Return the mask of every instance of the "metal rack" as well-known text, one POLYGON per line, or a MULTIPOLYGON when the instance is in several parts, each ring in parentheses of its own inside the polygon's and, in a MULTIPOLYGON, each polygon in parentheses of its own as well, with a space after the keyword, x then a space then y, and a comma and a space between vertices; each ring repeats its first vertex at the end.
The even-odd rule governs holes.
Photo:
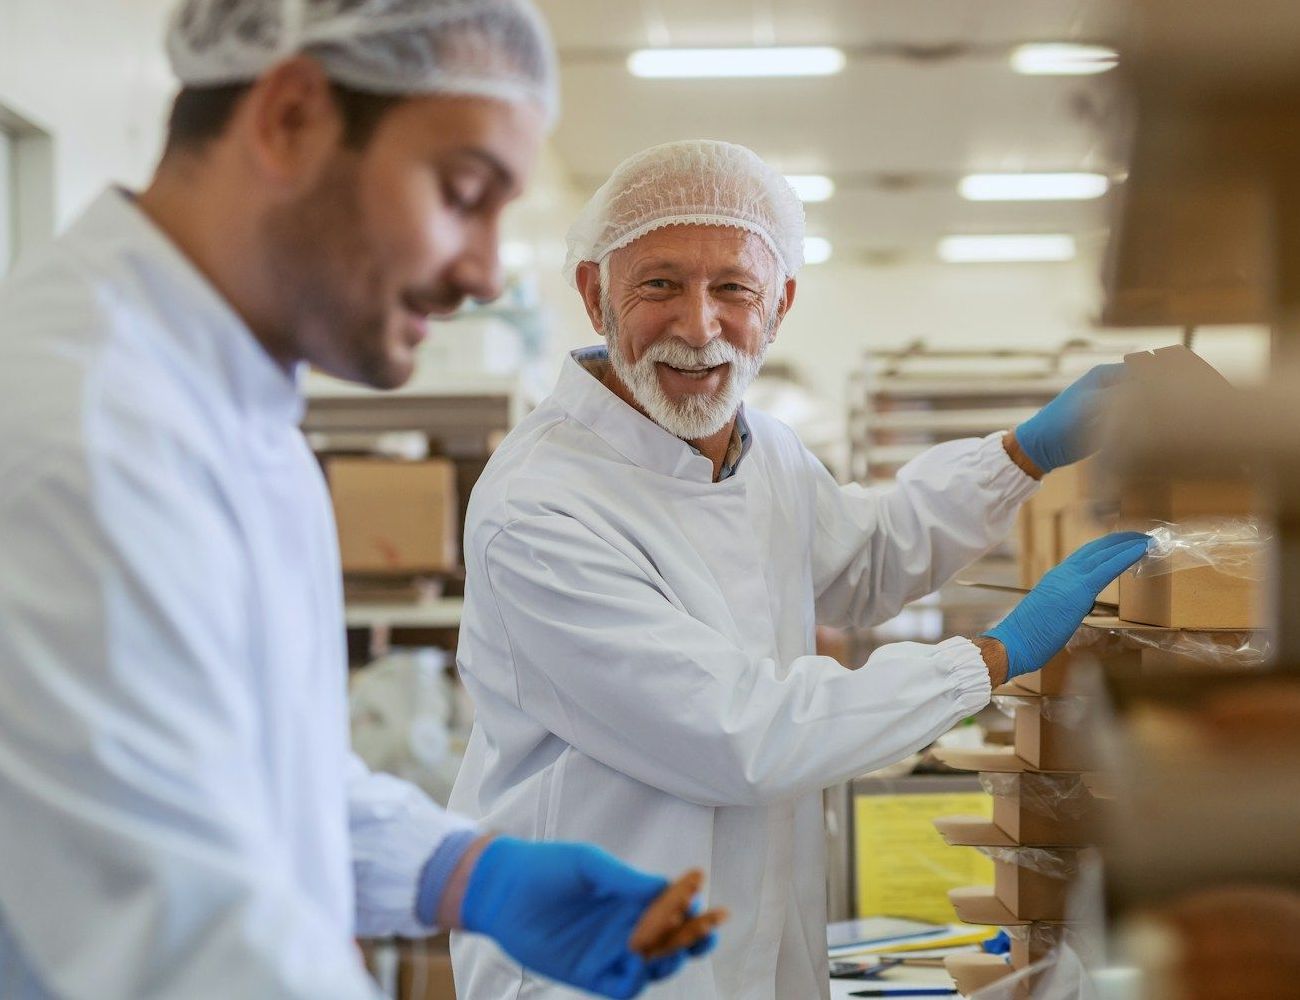
MULTIPOLYGON (((419 378, 401 389, 382 392, 311 373, 306 377, 307 408, 301 428, 317 446, 338 438, 374 438, 395 432, 415 432, 429 440, 431 450, 456 462, 459 498, 459 525, 463 522, 468 496, 495 444, 523 415, 524 403, 517 379, 491 376, 457 378, 455 382, 440 382, 434 377, 419 378)), ((443 598, 405 602, 348 602, 346 617, 350 645, 362 660, 392 645, 451 645, 460 623, 463 599, 454 579, 443 598)))
POLYGON ((1028 418, 1091 365, 1121 359, 1127 346, 1074 340, 1055 351, 934 349, 919 341, 902 349, 869 353, 850 377, 848 426, 850 453, 849 476, 854 481, 866 483, 892 480, 898 468, 933 445, 948 440, 983 435, 1010 428, 1028 418))

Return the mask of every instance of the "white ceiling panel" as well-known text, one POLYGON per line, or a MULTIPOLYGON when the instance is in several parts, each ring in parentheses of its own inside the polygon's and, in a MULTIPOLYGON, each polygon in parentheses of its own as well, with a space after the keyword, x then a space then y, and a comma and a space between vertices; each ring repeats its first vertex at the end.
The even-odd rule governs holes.
POLYGON ((828 173, 838 184, 834 199, 808 208, 810 232, 832 238, 839 254, 927 256, 943 233, 1066 232, 1086 238, 1104 226, 1105 213, 1099 203, 972 204, 957 197, 955 184, 965 172, 1118 170, 1100 140, 1101 111, 1114 103, 1111 78, 1020 77, 1009 70, 1006 57, 1013 45, 1032 40, 1100 40, 1112 36, 1107 7, 1085 0, 620 0, 541 0, 561 50, 564 111, 554 142, 577 192, 586 197, 624 157, 653 144, 695 136, 743 143, 786 173, 828 173), (648 80, 633 78, 624 67, 628 50, 649 45, 750 45, 758 44, 833 44, 850 50, 846 71, 824 79, 648 80))

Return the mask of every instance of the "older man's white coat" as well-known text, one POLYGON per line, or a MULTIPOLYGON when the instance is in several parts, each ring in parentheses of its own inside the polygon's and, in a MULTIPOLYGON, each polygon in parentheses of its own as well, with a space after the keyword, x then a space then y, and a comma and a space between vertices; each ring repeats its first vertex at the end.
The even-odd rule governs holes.
MULTIPOLYGON (((753 444, 733 477, 714 484, 711 462, 628 406, 571 357, 554 392, 499 448, 476 489, 466 529, 467 595, 459 662, 479 715, 451 805, 492 827, 529 838, 593 840, 634 864, 666 874, 700 865, 709 875, 708 902, 733 912, 714 955, 646 994, 656 1000, 799 1000, 828 995, 821 789, 912 753, 989 701, 989 678, 979 650, 966 639, 884 646, 857 672, 814 654, 814 624, 865 626, 892 616, 908 601, 929 592, 1004 535, 1034 482, 1011 463, 997 437, 942 444, 904 468, 893 487, 875 490, 839 486, 785 425, 747 410, 753 444)), ((454 946, 457 979, 465 995, 480 1000, 578 996, 528 976, 488 943, 462 937, 454 946)))

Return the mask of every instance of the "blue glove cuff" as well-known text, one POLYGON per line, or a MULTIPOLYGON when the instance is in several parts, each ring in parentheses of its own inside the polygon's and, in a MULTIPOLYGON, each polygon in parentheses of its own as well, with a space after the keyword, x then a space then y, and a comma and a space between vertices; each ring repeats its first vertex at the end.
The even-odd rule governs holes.
POLYGON ((980 634, 980 636, 995 639, 1003 646, 1007 659, 1007 670, 1006 681, 1010 681, 1018 676, 1031 672, 1034 668, 1023 662, 1024 658, 1012 631, 1001 629, 1006 620, 993 628, 980 634))
POLYGON ((416 915, 420 922, 429 927, 436 926, 436 917, 440 902, 452 875, 463 857, 470 847, 481 835, 478 830, 467 829, 448 834, 439 844, 422 869, 419 879, 415 908, 416 915))

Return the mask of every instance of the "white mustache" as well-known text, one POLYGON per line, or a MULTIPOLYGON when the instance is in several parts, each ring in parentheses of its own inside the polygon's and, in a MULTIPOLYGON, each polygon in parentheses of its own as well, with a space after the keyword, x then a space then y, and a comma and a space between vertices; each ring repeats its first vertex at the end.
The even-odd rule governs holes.
POLYGON ((638 365, 665 364, 675 368, 709 368, 729 363, 735 364, 745 359, 744 353, 725 341, 715 340, 701 348, 695 348, 675 338, 668 338, 651 345, 638 361, 638 365))

